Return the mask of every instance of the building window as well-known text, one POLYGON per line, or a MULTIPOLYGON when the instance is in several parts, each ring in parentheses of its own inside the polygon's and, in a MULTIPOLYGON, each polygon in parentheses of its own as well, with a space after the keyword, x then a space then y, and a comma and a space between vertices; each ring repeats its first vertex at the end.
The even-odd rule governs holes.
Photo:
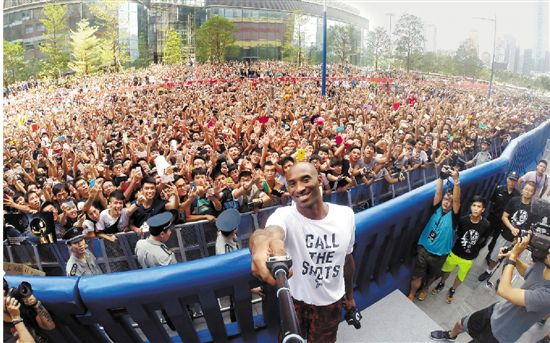
POLYGON ((32 34, 33 32, 33 26, 29 26, 25 28, 25 33, 28 34, 32 34))
POLYGON ((40 24, 39 26, 38 24, 36 31, 39 32, 44 32, 45 30, 45 29, 44 25, 40 24))

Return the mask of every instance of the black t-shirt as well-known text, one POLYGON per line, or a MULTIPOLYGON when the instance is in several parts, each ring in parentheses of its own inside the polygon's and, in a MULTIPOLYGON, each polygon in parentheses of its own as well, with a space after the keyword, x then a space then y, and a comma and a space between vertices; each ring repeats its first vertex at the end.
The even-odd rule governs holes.
MULTIPOLYGON (((507 204, 504 211, 509 214, 509 220, 512 225, 516 228, 522 230, 526 230, 530 229, 531 224, 534 220, 530 204, 524 204, 521 200, 521 196, 513 197, 507 204)), ((502 236, 509 241, 513 241, 515 237, 509 229, 507 228, 502 230, 502 236)))
POLYGON ((148 208, 144 208, 141 204, 136 210, 132 216, 131 221, 132 225, 139 227, 148 219, 153 216, 162 212, 166 210, 165 209, 166 201, 162 200, 158 195, 153 201, 152 205, 148 208))
POLYGON ((472 260, 477 257, 487 237, 490 233, 490 222, 483 217, 478 223, 472 223, 469 214, 460 218, 458 222, 457 235, 457 239, 453 248, 452 251, 455 255, 467 260, 472 260))
MULTIPOLYGON (((504 210, 507 204, 511 198, 515 197, 520 196, 520 192, 515 189, 510 193, 508 194, 507 185, 501 185, 496 188, 491 199, 492 204, 491 209, 491 216, 494 217, 500 221, 504 210)), ((491 219, 491 223, 494 224, 492 218, 491 219)))

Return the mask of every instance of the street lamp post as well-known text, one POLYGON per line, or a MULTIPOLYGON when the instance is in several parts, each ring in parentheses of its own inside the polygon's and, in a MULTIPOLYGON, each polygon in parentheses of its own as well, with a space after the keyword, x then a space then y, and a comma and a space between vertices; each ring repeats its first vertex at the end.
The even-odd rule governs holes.
POLYGON ((327 52, 327 13, 326 0, 324 0, 323 11, 323 40, 322 63, 322 96, 326 96, 326 74, 327 52))
POLYGON ((386 13, 386 16, 389 16, 389 47, 390 53, 389 60, 389 66, 391 70, 392 57, 393 55, 392 44, 392 17, 396 15, 393 13, 386 13))
POLYGON ((491 73, 489 86, 487 98, 490 99, 492 93, 492 89, 494 76, 495 61, 496 43, 496 14, 494 18, 476 17, 473 18, 475 19, 484 20, 493 22, 494 26, 493 39, 493 51, 492 56, 491 73))

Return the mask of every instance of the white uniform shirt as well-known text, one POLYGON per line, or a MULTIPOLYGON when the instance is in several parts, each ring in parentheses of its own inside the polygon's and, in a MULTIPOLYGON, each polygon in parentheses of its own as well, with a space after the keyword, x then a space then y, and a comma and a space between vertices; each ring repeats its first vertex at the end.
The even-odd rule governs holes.
POLYGON ((345 295, 344 267, 346 255, 352 253, 355 240, 355 217, 351 208, 344 206, 328 203, 329 209, 327 216, 320 220, 311 220, 300 214, 295 206, 282 207, 277 209, 268 219, 266 227, 273 225, 280 226, 285 232, 285 246, 287 253, 292 257, 294 275, 289 280, 290 290, 293 298, 312 305, 325 306, 340 300, 345 295))

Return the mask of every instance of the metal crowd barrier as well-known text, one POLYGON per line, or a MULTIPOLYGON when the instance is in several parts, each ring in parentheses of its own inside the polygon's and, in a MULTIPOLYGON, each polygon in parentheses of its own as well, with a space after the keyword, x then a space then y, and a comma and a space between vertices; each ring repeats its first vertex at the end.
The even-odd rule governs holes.
MULTIPOLYGON (((436 179, 440 170, 431 162, 427 168, 419 168, 413 171, 403 172, 405 179, 394 184, 388 184, 383 178, 375 180, 370 186, 360 185, 344 192, 335 192, 324 196, 324 200, 330 202, 351 207, 356 213, 380 204, 409 192, 436 179)), ((183 262, 215 255, 215 243, 217 235, 216 225, 205 220, 175 225, 173 229, 173 233, 166 245, 174 251, 178 262, 183 262)), ((27 264, 47 273, 47 275, 60 276, 65 275, 65 266, 70 254, 64 241, 59 241, 55 244, 34 246, 27 244, 16 246, 10 246, 4 243, 4 261, 27 264)), ((102 270, 107 273, 139 269, 135 252, 135 246, 139 238, 134 232, 116 234, 118 238, 116 242, 95 238, 89 241, 90 250, 94 253, 102 270)), ((245 249, 248 245, 248 239, 254 230, 265 227, 267 219, 279 206, 275 206, 241 214, 241 221, 237 235, 240 247, 245 249)))
MULTIPOLYGON (((278 332, 278 315, 273 292, 268 289, 260 312, 253 308, 249 289, 257 285, 257 280, 250 275, 250 256, 246 248, 220 256, 214 256, 151 270, 140 270, 76 278, 17 276, 5 276, 11 286, 25 280, 30 281, 38 296, 60 324, 52 334, 58 334, 57 342, 109 342, 102 330, 115 342, 211 342, 276 342, 278 332), (237 321, 232 323, 221 312, 217 298, 233 295, 237 321), (204 314, 205 325, 196 326, 186 308, 198 302, 204 314), (170 331, 159 319, 159 310, 164 310, 177 328, 177 332, 170 331)), ((359 311, 397 289, 408 292, 417 239, 429 216, 435 187, 432 182, 356 214, 356 246, 354 253, 356 264, 354 292, 359 311)), ((550 137, 550 120, 535 129, 519 137, 508 146, 500 158, 461 173, 462 199, 470 199, 474 194, 489 195, 497 183, 504 181, 509 170, 523 172, 534 167, 544 148, 543 142, 550 137)), ((352 199, 367 201, 365 196, 351 190, 341 201, 352 199)), ((395 184, 394 191, 409 185, 409 180, 401 185, 395 184)), ((380 189, 377 194, 389 193, 389 190, 380 189)), ((256 224, 260 224, 261 216, 256 215, 256 224)), ((466 213, 468 205, 461 208, 466 213)), ((193 249, 184 247, 184 251, 193 249)))

